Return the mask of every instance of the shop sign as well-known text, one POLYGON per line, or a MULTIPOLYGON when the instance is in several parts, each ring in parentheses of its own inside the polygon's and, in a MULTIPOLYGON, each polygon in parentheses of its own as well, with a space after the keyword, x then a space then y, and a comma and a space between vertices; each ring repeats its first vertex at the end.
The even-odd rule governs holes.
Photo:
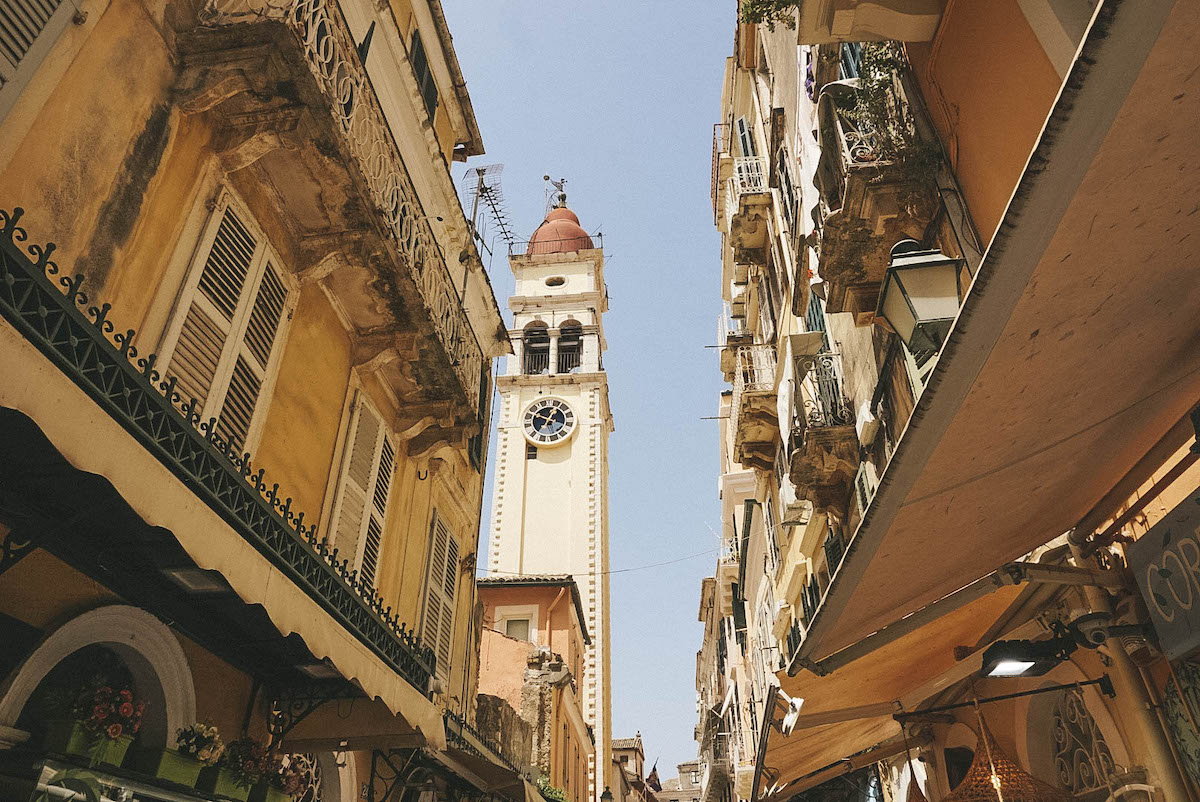
POLYGON ((1182 658, 1200 647, 1200 489, 1198 489, 1125 550, 1165 654, 1171 659, 1182 658))

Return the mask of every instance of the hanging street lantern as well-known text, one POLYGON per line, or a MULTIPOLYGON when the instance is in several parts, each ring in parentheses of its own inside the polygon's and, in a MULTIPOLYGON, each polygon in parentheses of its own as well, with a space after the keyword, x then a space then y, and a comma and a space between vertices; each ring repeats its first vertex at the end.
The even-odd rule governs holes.
POLYGON ((951 258, 936 250, 925 250, 914 239, 899 241, 891 250, 891 261, 885 275, 877 313, 904 342, 912 352, 936 352, 940 349, 960 307, 964 291, 962 276, 965 263, 962 258, 951 258))

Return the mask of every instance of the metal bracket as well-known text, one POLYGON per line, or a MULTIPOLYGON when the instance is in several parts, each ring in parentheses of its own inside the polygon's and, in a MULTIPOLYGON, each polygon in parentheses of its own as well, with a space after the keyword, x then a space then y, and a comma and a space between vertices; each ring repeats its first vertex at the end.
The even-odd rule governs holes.
POLYGON ((0 544, 0 576, 10 568, 38 547, 37 542, 33 534, 25 535, 21 534, 21 530, 11 530, 0 544))
POLYGON ((267 719, 270 747, 277 745, 297 724, 322 705, 331 700, 360 698, 362 694, 357 688, 341 680, 280 688, 274 693, 267 719))

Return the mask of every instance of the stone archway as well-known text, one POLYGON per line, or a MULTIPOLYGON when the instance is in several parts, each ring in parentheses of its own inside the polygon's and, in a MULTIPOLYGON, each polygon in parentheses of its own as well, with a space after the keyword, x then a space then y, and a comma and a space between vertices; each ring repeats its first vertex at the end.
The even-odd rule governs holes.
POLYGON ((147 745, 167 746, 177 729, 195 723, 195 692, 190 668, 179 642, 169 628, 152 615, 136 607, 125 605, 110 605, 91 610, 65 623, 40 643, 0 685, 0 729, 14 728, 22 711, 39 684, 53 668, 70 655, 87 646, 101 645, 115 652, 129 669, 140 696, 148 705, 141 731, 147 745))

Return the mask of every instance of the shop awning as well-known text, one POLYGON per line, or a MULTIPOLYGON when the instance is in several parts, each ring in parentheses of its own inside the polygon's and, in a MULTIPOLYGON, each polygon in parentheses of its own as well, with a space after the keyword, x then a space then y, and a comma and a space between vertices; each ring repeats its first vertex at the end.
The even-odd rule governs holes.
POLYGON ((1101 6, 938 362, 870 506, 797 657, 817 661, 987 574, 1073 527, 1200 399, 1200 166, 1195 157, 1195 132, 1200 124, 1200 92, 1187 90, 1200 44, 1200 7, 1160 0, 1134 3, 1105 1, 1101 6))
POLYGON ((765 750, 760 765, 759 796, 787 800, 809 778, 820 777, 824 769, 900 735, 900 727, 891 716, 903 710, 913 710, 917 705, 980 669, 980 652, 959 662, 954 658, 954 646, 976 647, 981 639, 1007 632, 1015 637, 1032 637, 1040 632, 1040 625, 1029 620, 1031 611, 1017 600, 1027 590, 1010 586, 998 590, 897 639, 824 677, 803 671, 792 677, 780 672, 781 692, 800 703, 796 725, 787 736, 767 724, 765 750))
POLYGON ((212 629, 207 617, 233 622, 224 638, 239 648, 242 663, 259 676, 300 677, 296 663, 325 660, 391 714, 395 731, 410 731, 433 749, 446 744, 441 712, 432 702, 386 664, 254 548, 27 342, 5 325, 0 325, 0 336, 7 338, 0 350, 0 376, 22 376, 22 382, 0 382, 0 499, 6 508, 20 510, 54 538, 41 545, 84 572, 97 567, 131 601, 152 610, 173 604, 169 617, 182 624, 193 620, 196 630, 212 629), (228 591, 188 596, 157 569, 166 560, 220 573, 228 591))

